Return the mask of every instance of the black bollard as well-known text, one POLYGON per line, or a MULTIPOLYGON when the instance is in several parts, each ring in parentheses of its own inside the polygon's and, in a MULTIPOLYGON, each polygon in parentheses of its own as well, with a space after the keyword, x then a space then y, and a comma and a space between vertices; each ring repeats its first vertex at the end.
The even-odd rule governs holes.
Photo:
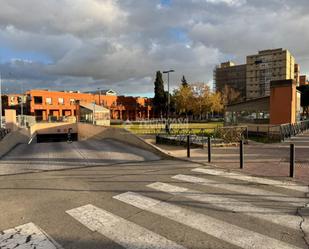
POLYGON ((190 135, 188 135, 187 138, 187 157, 190 158, 190 135))
POLYGON ((207 146, 208 150, 208 161, 210 164, 211 160, 211 137, 208 137, 208 148, 207 146))
POLYGON ((292 177, 295 177, 295 146, 294 144, 290 144, 290 175, 288 176, 292 177))
POLYGON ((240 140, 240 169, 243 169, 244 163, 244 144, 243 140, 240 140))

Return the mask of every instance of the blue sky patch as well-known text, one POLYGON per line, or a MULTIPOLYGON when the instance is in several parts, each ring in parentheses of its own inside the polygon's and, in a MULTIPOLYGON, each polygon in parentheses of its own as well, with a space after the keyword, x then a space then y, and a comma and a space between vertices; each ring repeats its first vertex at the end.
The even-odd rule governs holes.
POLYGON ((10 48, 9 47, 1 46, 0 53, 0 63, 5 63, 10 61, 13 59, 18 59, 31 61, 45 63, 43 64, 48 64, 52 62, 50 58, 42 53, 35 52, 31 51, 17 51, 10 48))
POLYGON ((166 6, 170 6, 171 4, 171 0, 160 0, 161 5, 166 6))
POLYGON ((185 29, 179 28, 172 28, 170 29, 169 30, 169 34, 172 38, 174 40, 177 42, 186 43, 190 41, 190 40, 185 29))

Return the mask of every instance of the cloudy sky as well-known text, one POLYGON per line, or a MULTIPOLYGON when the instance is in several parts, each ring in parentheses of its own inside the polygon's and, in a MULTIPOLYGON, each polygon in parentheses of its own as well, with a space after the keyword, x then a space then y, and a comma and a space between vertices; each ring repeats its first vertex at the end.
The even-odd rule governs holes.
POLYGON ((304 0, 0 0, 0 71, 2 75, 4 92, 17 92, 21 89, 44 88, 56 90, 90 90, 111 88, 122 94, 152 96, 155 71, 173 68, 176 72, 171 75, 171 86, 177 86, 183 74, 189 82, 212 82, 212 71, 217 63, 227 60, 233 60, 239 63, 244 63, 246 54, 254 54, 258 50, 281 47, 289 49, 294 55, 301 66, 302 73, 309 73, 309 0, 304 0))

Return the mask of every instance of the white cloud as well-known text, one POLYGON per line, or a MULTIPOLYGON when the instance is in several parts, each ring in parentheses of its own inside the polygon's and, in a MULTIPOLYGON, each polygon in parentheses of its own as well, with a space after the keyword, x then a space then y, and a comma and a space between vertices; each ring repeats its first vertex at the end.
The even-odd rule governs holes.
POLYGON ((281 47, 289 49, 300 63, 303 72, 309 72, 309 53, 307 47, 309 40, 309 2, 305 0, 292 1, 292 0, 173 0, 168 7, 161 5, 159 0, 144 1, 122 0, 29 0, 25 1, 15 0, 0 0, 0 46, 4 52, 0 54, 0 61, 7 50, 14 51, 12 58, 22 59, 18 63, 7 61, 0 64, 0 70, 6 72, 12 71, 18 80, 24 80, 29 87, 58 87, 89 90, 98 86, 112 88, 122 93, 135 91, 142 92, 152 92, 155 71, 172 68, 176 71, 171 77, 172 86, 178 84, 183 73, 189 81, 208 82, 212 81, 212 71, 215 65, 221 61, 232 58, 239 62, 245 62, 245 55, 257 52, 262 49, 281 47), (23 58, 24 53, 38 54, 47 59, 23 58), (181 32, 182 39, 177 38, 177 32, 181 32))
POLYGON ((205 1, 211 3, 215 4, 219 4, 222 3, 232 6, 240 6, 246 3, 246 0, 207 0, 205 1))
POLYGON ((12 25, 21 30, 30 31, 36 33, 41 33, 72 34, 78 36, 91 35, 97 35, 98 32, 116 32, 125 27, 127 14, 122 10, 120 9, 118 1, 112 0, 106 0, 102 1, 98 0, 64 0, 60 1, 52 0, 29 0, 25 1, 13 0, 0 0, 0 22, 2 26, 12 25))

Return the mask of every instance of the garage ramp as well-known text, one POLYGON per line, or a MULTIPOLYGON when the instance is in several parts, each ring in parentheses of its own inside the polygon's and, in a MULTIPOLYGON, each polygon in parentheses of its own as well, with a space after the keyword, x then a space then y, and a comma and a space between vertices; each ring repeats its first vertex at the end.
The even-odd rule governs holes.
POLYGON ((89 139, 84 141, 73 141, 72 143, 64 142, 35 143, 29 144, 21 144, 17 146, 7 154, 0 160, 0 175, 24 173, 29 172, 35 172, 51 170, 59 170, 73 168, 92 166, 105 166, 123 163, 141 162, 146 161, 159 160, 160 157, 151 152, 111 139, 105 139, 99 140, 93 139, 89 139))

